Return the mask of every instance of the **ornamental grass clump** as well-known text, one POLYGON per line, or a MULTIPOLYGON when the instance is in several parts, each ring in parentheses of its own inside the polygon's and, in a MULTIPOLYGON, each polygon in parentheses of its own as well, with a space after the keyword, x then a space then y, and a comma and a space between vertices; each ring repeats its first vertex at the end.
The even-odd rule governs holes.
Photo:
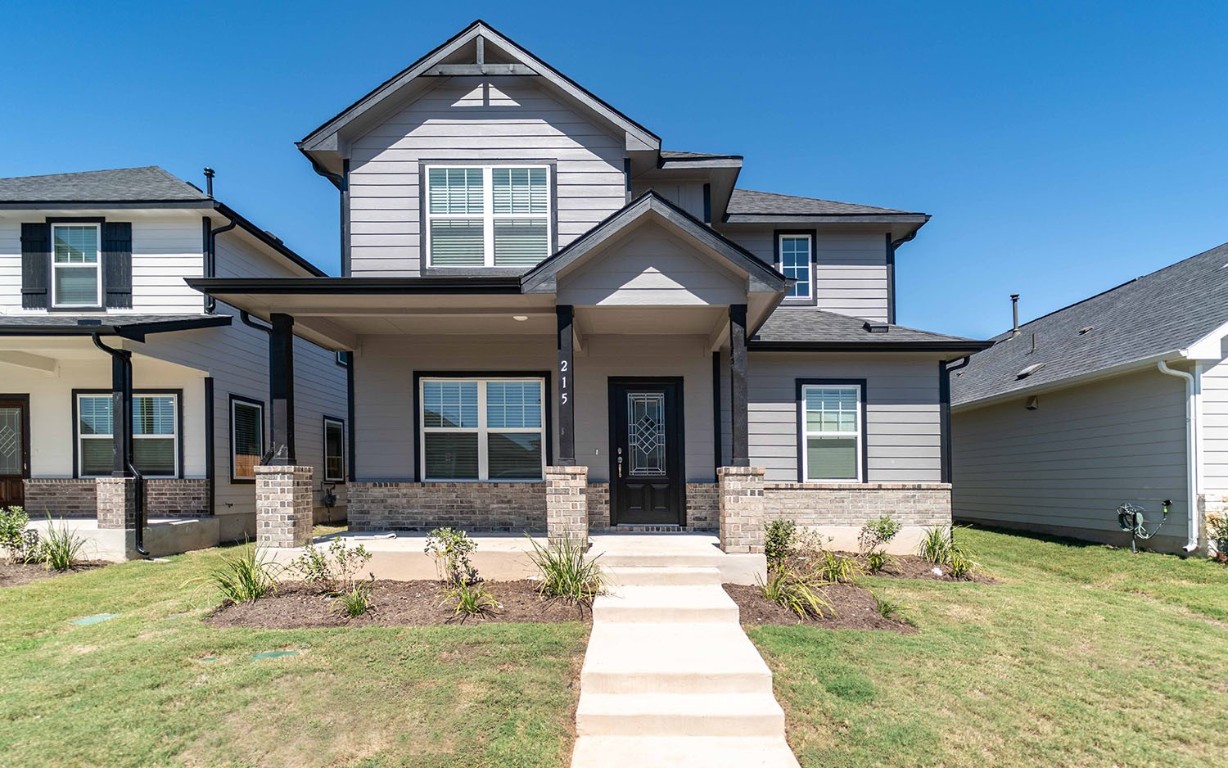
POLYGON ((483 584, 476 582, 456 584, 445 591, 445 604, 450 602, 453 608, 453 617, 462 622, 469 617, 492 615, 498 606, 497 602, 492 594, 483 584))
POLYGON ((67 571, 73 568, 80 560, 79 555, 85 544, 85 540, 77 536, 67 524, 57 526, 49 520, 44 539, 38 544, 36 554, 26 553, 27 561, 37 560, 43 562, 48 570, 67 571))
POLYGON ((757 578, 760 589, 767 600, 785 608, 802 619, 813 618, 822 618, 826 614, 834 614, 834 610, 824 594, 821 581, 815 578, 786 565, 769 571, 766 580, 757 578))
POLYGON ((258 551, 256 547, 251 545, 244 545, 236 555, 223 555, 219 566, 213 569, 207 578, 217 589, 225 601, 233 604, 250 603, 273 592, 277 586, 274 574, 274 564, 264 551, 258 551))
POLYGON ((946 567, 953 578, 961 580, 969 579, 979 566, 973 559, 972 553, 966 548, 955 543, 953 527, 934 527, 926 530, 924 537, 919 547, 918 554, 924 559, 936 565, 935 572, 940 574, 942 568, 946 567))
POLYGON ((562 599, 580 605, 589 605, 604 589, 606 578, 597 561, 598 557, 588 558, 585 546, 570 538, 553 541, 544 547, 530 537, 533 553, 528 556, 541 573, 541 581, 537 588, 541 596, 562 599))

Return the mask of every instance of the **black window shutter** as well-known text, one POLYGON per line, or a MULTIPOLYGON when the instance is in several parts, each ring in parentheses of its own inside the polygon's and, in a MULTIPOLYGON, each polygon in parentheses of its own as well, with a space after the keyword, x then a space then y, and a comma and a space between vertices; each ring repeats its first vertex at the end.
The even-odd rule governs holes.
POLYGON ((50 238, 50 225, 46 223, 23 223, 21 233, 22 255, 22 307, 28 309, 44 309, 49 307, 50 238))
POLYGON ((102 226, 102 261, 105 301, 106 308, 132 308, 132 230, 131 223, 123 222, 105 222, 102 226))

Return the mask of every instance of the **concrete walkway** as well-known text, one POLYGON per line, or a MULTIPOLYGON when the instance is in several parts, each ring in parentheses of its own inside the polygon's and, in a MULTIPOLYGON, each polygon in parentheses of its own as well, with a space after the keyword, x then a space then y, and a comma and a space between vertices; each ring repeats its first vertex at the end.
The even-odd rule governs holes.
POLYGON ((773 694, 771 672, 740 627, 738 608, 721 587, 725 555, 710 547, 698 548, 694 538, 665 535, 637 548, 629 539, 617 542, 601 557, 613 587, 594 603, 593 627, 582 671, 572 768, 652 768, 656 766, 701 766, 711 768, 763 766, 796 768, 798 764, 784 739, 784 715, 773 694))

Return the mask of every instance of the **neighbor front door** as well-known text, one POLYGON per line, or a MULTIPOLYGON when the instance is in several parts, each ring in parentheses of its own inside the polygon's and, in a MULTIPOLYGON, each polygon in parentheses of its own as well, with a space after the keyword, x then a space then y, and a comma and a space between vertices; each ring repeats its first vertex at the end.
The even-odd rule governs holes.
POLYGON ((684 524, 684 477, 682 443, 682 403, 680 379, 651 378, 647 379, 611 379, 609 384, 611 455, 611 524, 684 524))
POLYGON ((0 398, 0 507, 24 505, 24 479, 28 474, 29 456, 28 401, 23 398, 0 398))

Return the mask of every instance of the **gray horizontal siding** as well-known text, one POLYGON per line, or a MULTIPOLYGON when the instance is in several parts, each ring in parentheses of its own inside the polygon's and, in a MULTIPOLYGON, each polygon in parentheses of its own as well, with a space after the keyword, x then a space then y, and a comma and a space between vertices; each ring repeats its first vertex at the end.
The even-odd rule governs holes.
MULTIPOLYGON (((1204 488, 1208 494, 1228 495, 1228 361, 1222 361, 1205 369, 1201 378, 1202 388, 1202 405, 1204 488)), ((1228 358, 1228 343, 1222 343, 1221 353, 1228 358)))
POLYGON ((1043 530, 1117 532, 1115 508, 1124 502, 1139 504, 1158 517, 1162 499, 1172 499, 1174 505, 1163 535, 1184 536, 1186 521, 1186 447, 1184 385, 1178 380, 1151 370, 1040 395, 1038 410, 1026 410, 1024 397, 988 407, 953 414, 953 507, 956 517, 1043 530))

